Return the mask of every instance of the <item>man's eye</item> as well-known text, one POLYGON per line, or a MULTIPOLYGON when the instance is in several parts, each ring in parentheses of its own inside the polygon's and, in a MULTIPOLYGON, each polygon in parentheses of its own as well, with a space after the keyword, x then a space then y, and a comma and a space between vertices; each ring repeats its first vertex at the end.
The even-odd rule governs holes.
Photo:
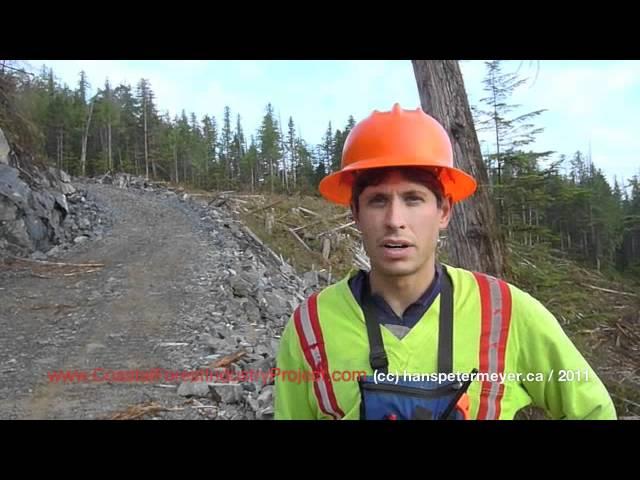
POLYGON ((370 205, 383 205, 385 201, 386 200, 382 197, 373 197, 369 202, 370 205))
POLYGON ((423 200, 421 197, 417 196, 409 196, 411 197, 407 197, 407 201, 411 203, 417 203, 422 201, 423 200))

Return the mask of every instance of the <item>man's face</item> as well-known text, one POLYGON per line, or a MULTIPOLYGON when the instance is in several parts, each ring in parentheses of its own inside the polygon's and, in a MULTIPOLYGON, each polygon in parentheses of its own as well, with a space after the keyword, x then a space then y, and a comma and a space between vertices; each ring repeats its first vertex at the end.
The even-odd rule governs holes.
POLYGON ((442 199, 442 207, 438 209, 436 196, 425 186, 405 179, 399 172, 393 172, 378 185, 365 187, 359 198, 359 212, 353 211, 355 221, 361 232, 365 249, 371 261, 372 269, 385 276, 405 276, 414 274, 427 267, 429 260, 434 256, 440 229, 446 228, 449 222, 451 208, 449 199, 442 199))

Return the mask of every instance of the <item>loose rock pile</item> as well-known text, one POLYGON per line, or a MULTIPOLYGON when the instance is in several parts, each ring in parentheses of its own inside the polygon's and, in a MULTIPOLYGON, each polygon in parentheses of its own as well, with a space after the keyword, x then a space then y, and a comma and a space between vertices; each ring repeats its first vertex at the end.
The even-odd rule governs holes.
MULTIPOLYGON (((230 201, 224 201, 224 195, 213 200, 190 195, 157 182, 149 182, 142 178, 121 174, 94 179, 99 183, 106 183, 145 195, 154 195, 185 212, 208 237, 210 247, 198 277, 193 279, 188 288, 201 298, 201 303, 176 319, 181 331, 189 333, 178 341, 168 341, 154 346, 166 351, 174 370, 169 375, 193 374, 192 378, 173 378, 168 384, 176 386, 176 394, 188 401, 196 402, 202 416, 218 419, 255 419, 264 420, 273 418, 273 371, 282 330, 296 307, 310 294, 326 285, 327 276, 310 271, 299 277, 292 267, 272 252, 244 225, 236 218, 230 201)), ((166 418, 181 418, 181 413, 169 412, 166 418)))

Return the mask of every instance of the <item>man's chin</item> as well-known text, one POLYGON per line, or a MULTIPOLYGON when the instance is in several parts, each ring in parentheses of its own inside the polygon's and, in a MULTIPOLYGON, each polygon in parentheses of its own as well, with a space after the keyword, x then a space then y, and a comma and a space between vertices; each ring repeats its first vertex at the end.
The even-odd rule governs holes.
POLYGON ((390 277, 400 277, 409 276, 415 274, 418 270, 413 263, 405 262, 381 262, 373 266, 377 271, 383 275, 390 277))

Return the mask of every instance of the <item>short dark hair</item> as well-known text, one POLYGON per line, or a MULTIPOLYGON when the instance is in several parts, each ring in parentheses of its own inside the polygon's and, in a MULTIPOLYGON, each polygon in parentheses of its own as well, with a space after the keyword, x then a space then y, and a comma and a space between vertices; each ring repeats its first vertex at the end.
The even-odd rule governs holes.
POLYGON ((367 169, 356 173, 352 189, 352 196, 351 201, 357 213, 359 206, 359 197, 366 187, 378 185, 393 172, 398 172, 405 179, 425 186, 435 195, 438 208, 441 208, 444 195, 443 187, 438 177, 438 173, 432 169, 428 169, 420 167, 382 167, 380 168, 367 169))

